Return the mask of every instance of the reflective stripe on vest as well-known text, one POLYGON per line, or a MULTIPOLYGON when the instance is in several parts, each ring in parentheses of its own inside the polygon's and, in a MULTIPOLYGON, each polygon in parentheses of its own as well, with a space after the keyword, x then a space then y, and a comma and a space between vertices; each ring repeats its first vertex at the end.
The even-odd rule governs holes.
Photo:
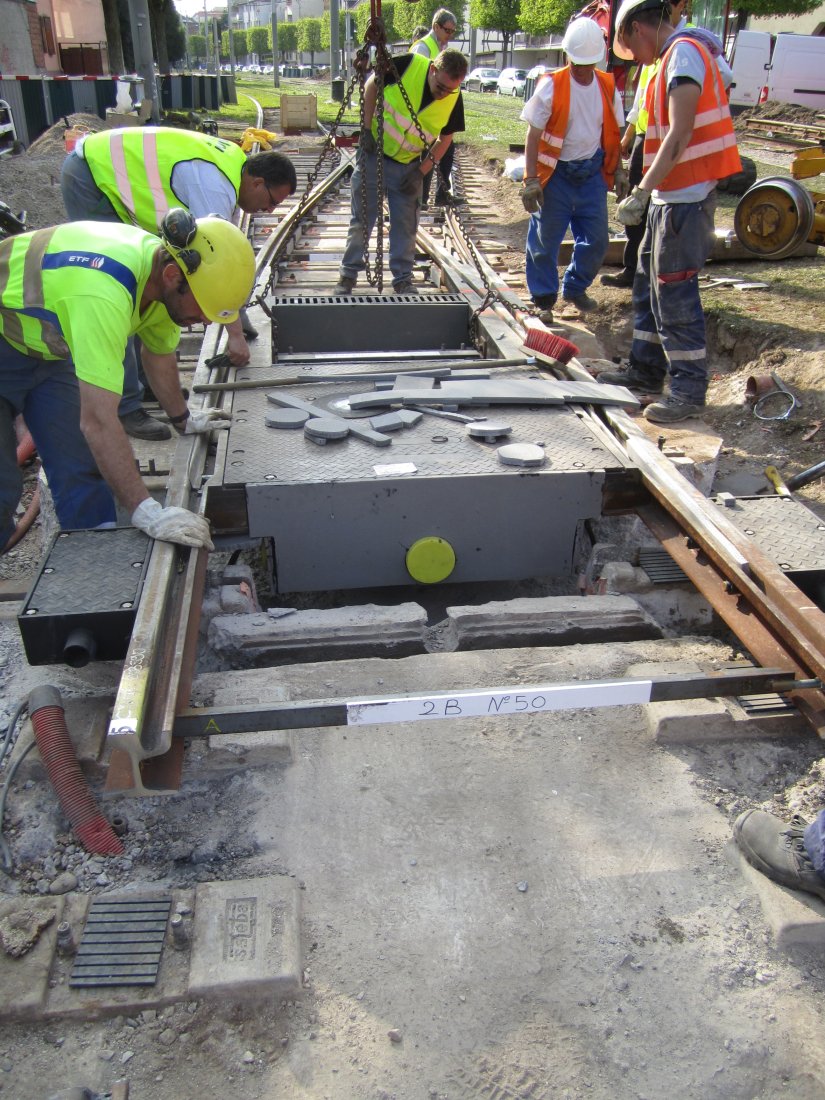
POLYGON ((413 43, 410 50, 414 50, 420 44, 425 44, 429 52, 430 60, 434 60, 442 50, 432 31, 429 34, 413 43))
MULTIPOLYGON (((564 141, 569 116, 571 71, 569 65, 548 75, 554 86, 550 116, 540 137, 537 158, 537 174, 543 188, 555 170, 564 141)), ((595 69, 594 74, 598 82, 602 95, 603 114, 601 136, 601 146, 605 153, 602 174, 609 188, 613 183, 613 175, 620 159, 620 137, 618 124, 613 110, 614 83, 612 75, 595 69)))
MULTIPOLYGON (((688 145, 670 172, 657 186, 660 191, 678 190, 695 184, 717 180, 741 171, 741 165, 726 93, 718 67, 701 43, 690 39, 690 44, 699 51, 705 64, 705 76, 696 111, 693 129, 688 145)), ((667 62, 675 43, 664 54, 659 72, 648 88, 647 103, 649 121, 644 144, 644 171, 649 168, 670 129, 669 123, 667 83, 667 62)))
POLYGON ((237 197, 246 156, 235 143, 203 134, 167 128, 145 127, 130 127, 91 134, 84 140, 83 153, 96 185, 109 200, 122 221, 138 225, 149 232, 157 232, 162 219, 171 207, 187 205, 172 189, 172 175, 177 164, 198 161, 208 163, 218 168, 233 187, 237 197))
MULTIPOLYGON (((398 83, 385 87, 384 104, 384 154, 401 163, 410 163, 418 157, 424 149, 424 145, 412 120, 398 83)), ((416 114, 423 132, 428 146, 439 136, 449 119, 459 94, 458 88, 454 93, 430 103, 416 114)), ((414 54, 400 79, 412 105, 421 103, 431 62, 422 55, 414 54)), ((377 120, 373 118, 371 129, 377 139, 377 120)))

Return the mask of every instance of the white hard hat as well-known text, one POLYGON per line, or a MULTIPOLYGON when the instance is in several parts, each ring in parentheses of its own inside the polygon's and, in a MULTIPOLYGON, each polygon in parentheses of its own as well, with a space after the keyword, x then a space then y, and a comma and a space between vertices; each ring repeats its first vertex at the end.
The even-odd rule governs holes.
POLYGON ((600 26, 593 20, 587 17, 580 17, 572 21, 568 26, 562 42, 562 48, 573 64, 586 65, 597 64, 603 60, 605 55, 605 41, 604 34, 600 26))
POLYGON ((631 61, 635 59, 633 53, 623 42, 622 33, 626 24, 631 16, 645 10, 660 9, 665 10, 665 0, 623 0, 618 10, 615 21, 615 30, 613 46, 613 53, 620 58, 631 61))

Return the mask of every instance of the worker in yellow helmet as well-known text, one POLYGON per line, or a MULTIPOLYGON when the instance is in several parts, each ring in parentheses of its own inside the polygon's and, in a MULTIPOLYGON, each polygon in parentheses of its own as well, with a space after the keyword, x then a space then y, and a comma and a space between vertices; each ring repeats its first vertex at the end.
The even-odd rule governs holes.
POLYGON ((13 421, 22 413, 42 460, 60 525, 68 529, 114 526, 116 496, 134 525, 156 539, 212 549, 207 520, 184 508, 164 507, 150 497, 137 470, 129 439, 117 416, 124 375, 124 351, 129 337, 140 337, 147 376, 172 425, 181 434, 205 433, 229 426, 230 418, 220 409, 189 410, 180 385, 175 353, 182 326, 208 322, 227 324, 235 321, 254 284, 255 256, 246 236, 229 222, 212 217, 196 220, 184 209, 172 209, 161 224, 162 238, 133 226, 75 222, 12 237, 0 244, 0 550, 13 534, 13 515, 21 493, 13 421))

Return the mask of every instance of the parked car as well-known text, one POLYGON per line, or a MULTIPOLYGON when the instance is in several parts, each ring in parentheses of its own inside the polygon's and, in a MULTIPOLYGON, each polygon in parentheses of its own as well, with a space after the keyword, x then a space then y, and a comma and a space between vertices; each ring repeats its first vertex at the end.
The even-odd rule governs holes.
POLYGON ((497 82, 497 94, 504 95, 519 96, 523 96, 527 77, 527 70, 511 67, 502 70, 497 82))
POLYGON ((497 68, 477 67, 470 72, 462 83, 462 88, 469 91, 488 92, 493 92, 496 88, 500 72, 497 68))

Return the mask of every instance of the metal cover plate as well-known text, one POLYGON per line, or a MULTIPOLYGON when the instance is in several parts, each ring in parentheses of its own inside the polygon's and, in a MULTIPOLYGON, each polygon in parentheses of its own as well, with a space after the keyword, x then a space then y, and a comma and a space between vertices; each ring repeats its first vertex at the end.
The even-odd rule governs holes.
POLYGON ((714 501, 738 528, 758 545, 765 555, 785 571, 825 569, 825 523, 799 501, 774 495, 764 497, 738 498, 731 507, 725 507, 723 502, 714 501))
POLYGON ((171 895, 153 899, 136 899, 97 898, 91 904, 69 981, 71 987, 149 986, 156 983, 172 900, 171 895))

